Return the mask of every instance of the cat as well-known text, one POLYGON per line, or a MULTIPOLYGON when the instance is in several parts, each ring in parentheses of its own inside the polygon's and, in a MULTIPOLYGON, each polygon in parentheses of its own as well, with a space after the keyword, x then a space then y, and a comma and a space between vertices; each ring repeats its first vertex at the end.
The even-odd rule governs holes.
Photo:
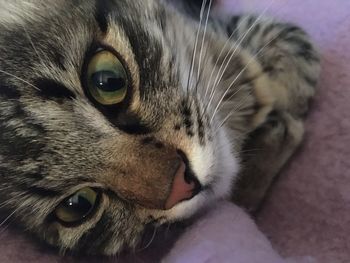
POLYGON ((301 142, 303 135, 303 122, 314 94, 320 69, 319 55, 306 33, 297 26, 256 15, 245 15, 218 17, 210 15, 211 1, 194 1, 189 8, 188 2, 153 0, 75 0, 17 1, 1 0, 0 7, 0 192, 2 214, 9 215, 5 221, 14 220, 19 227, 63 252, 72 251, 93 254, 113 255, 137 245, 147 224, 159 225, 189 218, 201 209, 222 198, 230 198, 251 211, 257 209, 270 183, 301 142))

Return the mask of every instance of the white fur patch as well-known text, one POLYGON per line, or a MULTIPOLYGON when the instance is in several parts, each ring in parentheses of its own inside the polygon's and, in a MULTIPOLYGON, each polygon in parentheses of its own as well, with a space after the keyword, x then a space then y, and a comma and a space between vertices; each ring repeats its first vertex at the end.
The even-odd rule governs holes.
POLYGON ((211 190, 205 190, 205 189, 192 199, 178 204, 170 210, 166 212, 166 215, 169 220, 177 220, 190 217, 200 209, 218 199, 227 197, 231 190, 239 169, 238 159, 232 154, 231 150, 232 146, 228 139, 224 128, 221 129, 216 136, 218 138, 212 145, 203 148, 198 145, 195 146, 191 155, 189 158, 194 171, 198 179, 204 187, 208 185, 211 190), (214 150, 210 147, 215 147, 215 152, 214 150))

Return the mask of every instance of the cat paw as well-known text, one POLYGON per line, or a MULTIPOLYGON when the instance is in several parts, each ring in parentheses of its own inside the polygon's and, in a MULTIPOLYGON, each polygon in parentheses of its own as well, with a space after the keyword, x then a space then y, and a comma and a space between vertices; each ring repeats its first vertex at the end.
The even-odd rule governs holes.
POLYGON ((238 180, 234 188, 232 195, 234 202, 245 208, 247 211, 252 213, 258 209, 265 197, 267 191, 281 169, 296 150, 302 141, 304 132, 304 127, 303 122, 292 117, 289 113, 272 111, 267 117, 264 123, 250 135, 243 148, 243 154, 242 169, 238 180))

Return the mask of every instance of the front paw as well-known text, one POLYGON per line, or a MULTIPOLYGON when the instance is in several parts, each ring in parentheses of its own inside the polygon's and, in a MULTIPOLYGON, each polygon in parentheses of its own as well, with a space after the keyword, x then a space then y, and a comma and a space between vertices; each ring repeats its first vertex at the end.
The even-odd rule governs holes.
POLYGON ((304 132, 304 127, 302 121, 293 118, 289 113, 272 111, 267 117, 265 121, 261 126, 251 133, 243 148, 242 155, 242 169, 238 181, 234 187, 232 197, 235 202, 246 209, 250 212, 256 211, 261 204, 271 184, 278 173, 295 151, 300 144, 302 140, 304 132))

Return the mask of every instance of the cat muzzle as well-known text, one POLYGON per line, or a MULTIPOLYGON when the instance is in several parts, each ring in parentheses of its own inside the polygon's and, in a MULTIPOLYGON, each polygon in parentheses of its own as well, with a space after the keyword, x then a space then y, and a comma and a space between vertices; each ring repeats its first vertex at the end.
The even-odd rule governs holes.
POLYGON ((191 168, 188 160, 186 156, 183 152, 172 148, 154 149, 144 147, 138 149, 138 154, 131 158, 125 159, 123 163, 124 176, 117 175, 115 176, 108 176, 110 186, 120 198, 132 204, 136 204, 149 209, 166 210, 170 209, 181 202, 191 199, 199 193, 202 187, 191 168))

